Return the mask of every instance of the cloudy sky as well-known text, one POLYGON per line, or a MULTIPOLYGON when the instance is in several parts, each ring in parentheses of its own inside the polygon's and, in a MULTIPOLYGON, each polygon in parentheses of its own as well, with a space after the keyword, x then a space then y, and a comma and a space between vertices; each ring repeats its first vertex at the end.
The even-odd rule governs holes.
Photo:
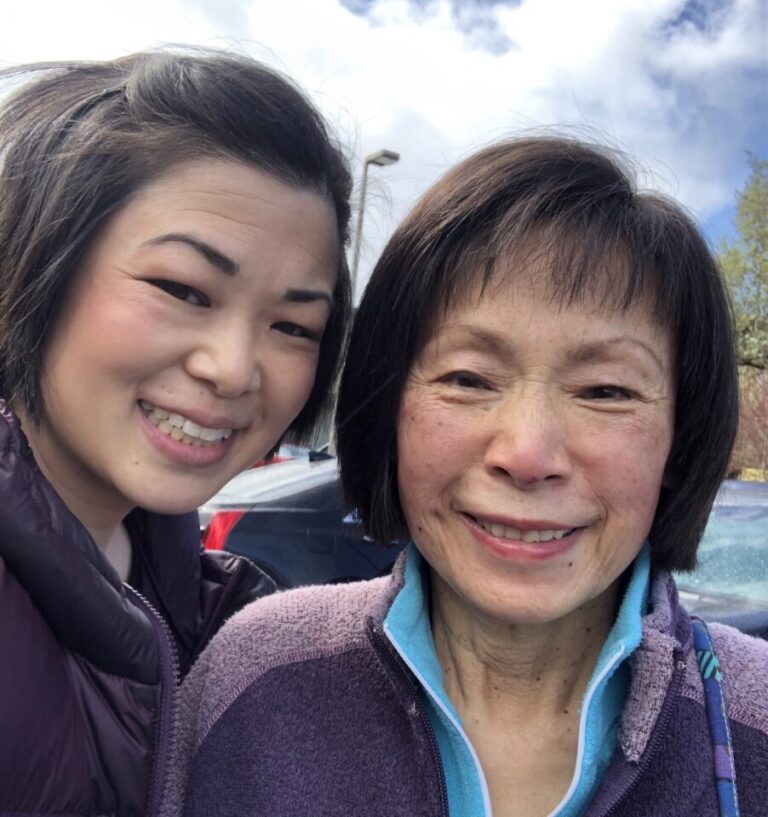
POLYGON ((108 58, 158 44, 184 43, 231 48, 252 55, 294 76, 310 93, 338 129, 359 174, 364 156, 383 147, 401 153, 399 164, 371 170, 360 271, 363 281, 394 225, 424 189, 451 164, 482 144, 512 133, 548 130, 578 134, 608 143, 636 158, 644 185, 674 195, 690 208, 713 243, 732 232, 734 192, 746 179, 745 148, 768 158, 768 2, 761 0, 134 0, 129 4, 95 0, 25 0, 4 16, 0 34, 0 66, 36 60, 108 58))

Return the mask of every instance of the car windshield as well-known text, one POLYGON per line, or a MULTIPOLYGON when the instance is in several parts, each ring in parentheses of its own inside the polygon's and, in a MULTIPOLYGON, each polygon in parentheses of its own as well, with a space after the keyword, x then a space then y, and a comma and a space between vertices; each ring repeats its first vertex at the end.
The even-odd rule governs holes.
POLYGON ((679 573, 675 579, 681 589, 699 594, 725 594, 768 605, 768 483, 752 483, 727 481, 721 489, 709 520, 699 552, 699 565, 693 573, 679 573))

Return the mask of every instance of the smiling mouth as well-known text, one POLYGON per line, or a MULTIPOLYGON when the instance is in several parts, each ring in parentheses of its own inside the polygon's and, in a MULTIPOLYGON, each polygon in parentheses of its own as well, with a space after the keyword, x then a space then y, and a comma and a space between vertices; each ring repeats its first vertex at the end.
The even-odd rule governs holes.
POLYGON ((524 530, 495 523, 487 522, 476 517, 470 517, 478 526, 495 537, 515 541, 520 541, 528 543, 540 543, 561 539, 577 530, 579 528, 548 529, 535 530, 524 530))
POLYGON ((177 441, 193 447, 211 447, 219 445, 231 436, 233 429, 210 428, 200 425, 178 413, 172 413, 156 406, 145 400, 139 400, 139 406, 149 421, 162 433, 177 441))

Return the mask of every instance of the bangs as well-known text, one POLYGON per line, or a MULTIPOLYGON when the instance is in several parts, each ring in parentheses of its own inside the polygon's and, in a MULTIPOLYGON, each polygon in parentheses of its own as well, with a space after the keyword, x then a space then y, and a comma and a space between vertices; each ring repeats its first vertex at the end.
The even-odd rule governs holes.
POLYGON ((527 227, 506 218, 492 230, 463 247, 450 258, 435 277, 431 302, 435 307, 426 313, 420 342, 425 342, 448 311, 474 298, 481 298, 495 289, 512 283, 526 285, 548 294, 553 305, 564 307, 588 304, 599 311, 625 313, 641 304, 650 308, 653 319, 663 328, 674 328, 675 319, 670 305, 675 303, 675 293, 671 291, 672 276, 664 276, 648 247, 653 246, 628 230, 617 229, 619 225, 597 223, 586 218, 582 224, 573 224, 559 220, 527 227))

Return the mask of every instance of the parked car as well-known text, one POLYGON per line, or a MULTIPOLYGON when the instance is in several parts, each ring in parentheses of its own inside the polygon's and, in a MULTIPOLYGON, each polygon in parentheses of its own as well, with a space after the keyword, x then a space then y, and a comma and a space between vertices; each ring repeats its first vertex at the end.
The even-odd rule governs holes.
MULTIPOLYGON (((238 475, 200 510, 206 546, 245 555, 269 573, 282 588, 371 578, 388 572, 403 545, 397 542, 385 547, 364 537, 353 515, 345 514, 339 498, 336 460, 326 454, 311 454, 307 457, 271 464, 238 475)), ((727 623, 748 632, 768 638, 768 483, 728 482, 723 484, 705 534, 696 571, 675 576, 684 606, 706 619, 727 623)))
POLYGON ((311 452, 308 456, 265 466, 242 473, 232 480, 200 510, 201 527, 204 531, 204 545, 210 549, 222 549, 247 556, 269 574, 281 588, 364 579, 388 573, 402 545, 382 546, 364 537, 353 515, 344 513, 339 497, 336 459, 326 454, 311 452))
POLYGON ((729 624, 745 631, 768 638, 768 482, 751 482, 726 481, 721 488, 707 526, 699 553, 699 563, 695 572, 675 575, 682 602, 691 611, 706 619, 729 624))

